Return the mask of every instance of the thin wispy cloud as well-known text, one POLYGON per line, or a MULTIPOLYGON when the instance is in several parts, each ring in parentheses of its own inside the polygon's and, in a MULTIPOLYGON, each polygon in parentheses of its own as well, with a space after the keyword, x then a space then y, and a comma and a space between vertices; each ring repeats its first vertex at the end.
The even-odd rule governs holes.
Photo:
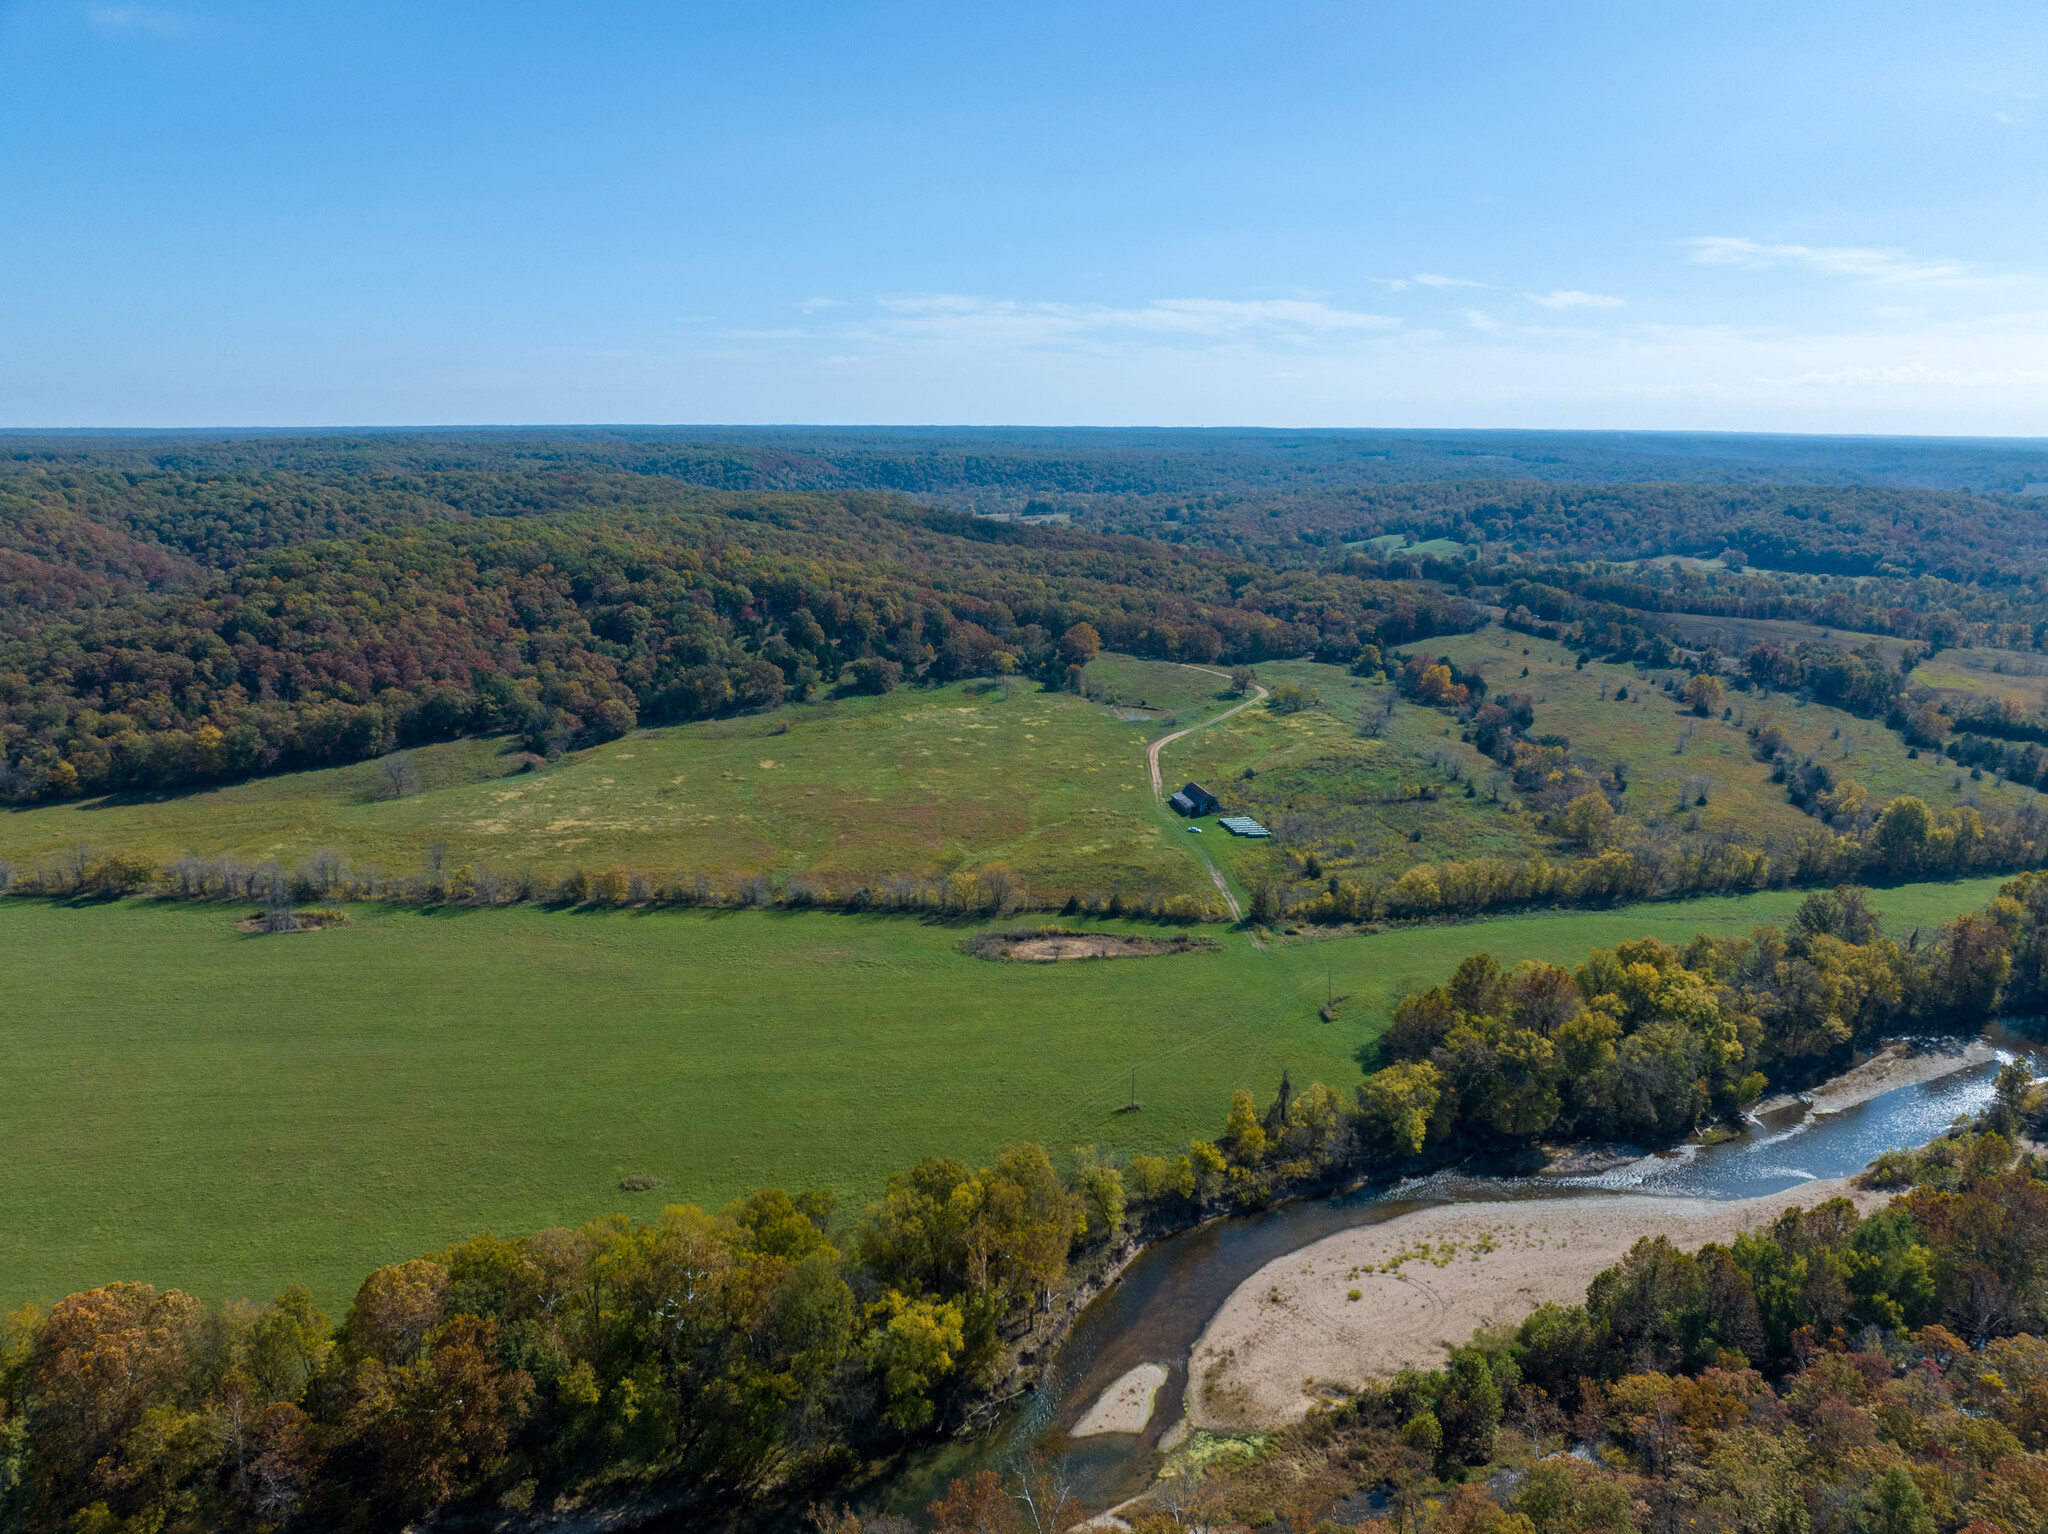
POLYGON ((1142 310, 1128 311, 1133 323, 1216 333, 1230 330, 1282 326, 1313 330, 1368 331, 1396 328, 1401 322, 1390 316, 1340 309, 1316 300, 1276 300, 1242 301, 1207 299, 1162 300, 1142 310))
POLYGON ((1577 290, 1552 289, 1548 294, 1523 293, 1523 297, 1530 302, 1554 310, 1583 309, 1611 309, 1623 307, 1626 301, 1618 297, 1577 290))
POLYGON ((1462 279, 1434 273, 1419 273, 1412 279, 1419 285, 1435 288, 1487 288, 1488 284, 1474 280, 1462 279))
POLYGON ((796 306, 803 312, 807 314, 830 308, 844 307, 846 301, 825 297, 812 297, 800 301, 796 306))
POLYGON ((2037 385, 2048 380, 2048 374, 2033 368, 1965 369, 1934 366, 1917 362, 1900 365, 1859 366, 1807 372, 1758 381, 1765 383, 1804 387, 1883 386, 1930 386, 1946 388, 2037 385))
POLYGON ((160 36, 182 35, 191 27, 189 18, 176 12, 135 5, 106 5, 89 7, 87 11, 88 18, 97 28, 112 32, 140 32, 160 36))
POLYGON ((1966 277, 1969 269, 1957 261, 1924 259, 1895 248, 1847 247, 1818 247, 1794 244, 1770 244, 1739 237, 1699 237, 1685 242, 1691 249, 1690 259, 1694 264, 1729 266, 1747 270, 1787 267, 1880 283, 1905 283, 1947 281, 1966 277))
POLYGON ((1469 325, 1474 329, 1491 334, 1503 334, 1507 328, 1496 318, 1484 311, 1476 309, 1467 309, 1464 314, 1469 325))
POLYGON ((1136 308, 990 299, 957 293, 883 297, 878 303, 897 325, 932 330, 1003 332, 1014 336, 1035 335, 1046 341, 1118 332, 1224 339, 1263 333, 1322 335, 1382 332, 1399 328, 1401 322, 1395 317, 1342 309, 1314 300, 1161 299, 1136 308))

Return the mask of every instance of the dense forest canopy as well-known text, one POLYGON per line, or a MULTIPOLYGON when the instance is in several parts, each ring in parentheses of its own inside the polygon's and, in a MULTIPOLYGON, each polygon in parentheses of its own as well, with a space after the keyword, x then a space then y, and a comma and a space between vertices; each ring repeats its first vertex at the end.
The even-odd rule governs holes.
MULTIPOLYGON (((1109 648, 1198 664, 1306 656, 1344 664, 1377 647, 1467 630, 1494 609, 1602 653, 1653 642, 1660 613, 1805 620, 1937 646, 1967 641, 2038 648, 2048 630, 2048 551, 2036 498, 1955 489, 1953 482, 2032 483, 2029 446, 1482 434, 725 431, 710 441, 670 432, 586 430, 305 436, 11 436, 0 440, 0 792, 14 802, 117 788, 156 787, 356 758, 469 731, 522 731, 536 752, 586 744, 632 727, 768 706, 825 688, 1016 672, 1058 684, 1075 658, 1059 640, 1083 622, 1109 648), (1722 555, 1710 568, 1636 563, 1673 554, 1722 555)), ((1978 733, 2030 739, 2031 723, 1992 723, 1978 733)))
POLYGON ((2048 456, 2025 444, 1855 443, 1816 439, 1471 434, 1119 432, 864 433, 725 429, 708 441, 681 431, 436 432, 355 436, 0 436, 0 480, 117 475, 70 487, 89 500, 199 496, 231 503, 239 486, 266 503, 275 534, 297 525, 333 533, 410 512, 534 510, 646 497, 619 481, 643 478, 731 491, 891 491, 963 511, 1093 518, 1093 526, 1148 536, 1275 548, 1403 531, 1493 541, 1545 555, 1632 559, 1737 546, 1763 567, 1867 574, 1888 562, 1908 569, 2007 568, 2042 544, 2035 498, 2010 494, 2048 477, 2048 456))
POLYGON ((285 432, 0 433, 0 457, 51 463, 87 459, 201 472, 294 465, 319 474, 399 462, 423 470, 577 468, 661 474, 734 489, 1014 489, 1099 495, 1499 480, 1587 484, 1665 481, 1710 484, 1865 485, 2018 492, 2048 473, 2048 448, 2035 439, 1849 438, 1702 433, 1082 428, 627 427, 285 432))
POLYGON ((524 731, 537 751, 611 738, 635 726, 773 705, 835 682, 880 691, 905 676, 960 677, 1020 671, 1059 681, 1074 655, 1059 642, 1079 624, 1118 649, 1199 663, 1321 653, 1348 659, 1364 642, 1401 642, 1470 626, 1473 610, 1459 596, 1337 572, 1278 567, 1138 540, 975 519, 885 496, 732 495, 669 487, 663 502, 630 506, 587 487, 532 506, 507 493, 429 524, 406 493, 338 505, 309 486, 209 485, 187 497, 147 480, 123 496, 118 474, 12 502, 10 596, 0 627, 0 736, 8 745, 0 795, 19 801, 106 788, 159 786, 360 757, 470 731, 524 731), (351 522, 380 524, 349 537, 324 536, 351 522))

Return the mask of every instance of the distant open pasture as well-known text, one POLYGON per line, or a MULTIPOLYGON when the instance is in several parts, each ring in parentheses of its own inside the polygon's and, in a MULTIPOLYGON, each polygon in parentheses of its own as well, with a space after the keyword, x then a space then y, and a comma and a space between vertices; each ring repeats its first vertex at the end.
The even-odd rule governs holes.
POLYGON ((1724 655, 1736 657, 1758 643, 1774 643, 1789 649, 1807 643, 1830 644, 1851 650, 1874 644, 1893 665, 1910 642, 1888 636, 1856 632, 1795 620, 1747 618, 1660 612, 1653 615, 1656 622, 1670 624, 1688 645, 1716 645, 1724 655))
MULTIPOLYGON (((1378 733, 1362 733, 1361 721, 1385 708, 1393 689, 1311 661, 1259 666, 1264 683, 1292 679, 1316 691, 1323 705, 1286 716, 1264 706, 1246 710, 1167 749, 1167 775, 1199 778, 1221 794, 1228 812, 1248 812, 1278 833, 1271 843, 1226 839, 1211 849, 1241 886, 1283 875, 1299 878, 1308 854, 1331 873, 1359 869, 1395 876, 1415 861, 1577 854, 1524 809, 1505 771, 1463 740, 1451 714, 1398 699, 1378 733)), ((1563 646, 1491 626, 1472 634, 1433 640, 1412 649, 1449 658, 1486 678, 1491 695, 1525 691, 1535 700, 1533 736, 1561 736, 1596 762, 1626 767, 1625 812, 1649 826, 1790 847, 1820 825, 1794 805, 1753 751, 1747 730, 1768 715, 1783 728, 1801 759, 1810 753, 1840 779, 1859 782, 1877 803, 1912 793, 1939 810, 1963 803, 2016 808, 2038 797, 2032 787, 1974 781, 1933 751, 1911 758, 1902 737, 1879 721, 1782 694, 1727 692, 1728 718, 1698 719, 1662 690, 1663 681, 1684 682, 1687 671, 1579 659, 1563 646)))
MULTIPOLYGON (((1159 733, 1209 721, 1234 705, 1220 672, 1105 653, 1087 669, 1097 701, 1024 683, 968 682, 787 706, 769 713, 640 731, 528 772, 506 742, 469 739, 408 752, 418 790, 394 796, 384 761, 261 778, 202 792, 92 798, 0 812, 0 859, 25 868, 88 848, 141 853, 163 864, 185 855, 299 863, 323 848, 392 876, 418 873, 437 846, 449 867, 473 862, 554 882, 576 867, 737 880, 818 875, 836 884, 1002 869, 1039 900, 1112 893, 1210 896, 1209 863, 1220 865, 1243 894, 1262 877, 1299 876, 1309 853, 1326 869, 1397 873, 1415 861, 1574 854, 1524 810, 1499 767, 1462 740, 1451 715, 1401 700, 1378 725, 1393 689, 1311 661, 1268 662, 1255 669, 1267 687, 1291 680, 1317 694, 1321 705, 1288 715, 1258 704, 1175 741, 1161 758, 1168 789, 1194 778, 1278 833, 1272 842, 1237 842, 1212 825, 1197 839, 1153 802, 1143 753, 1159 733)), ((1896 731, 1821 704, 1729 690, 1729 719, 1693 720, 1658 684, 1684 673, 1597 661, 1581 666, 1565 647, 1491 627, 1414 647, 1482 672, 1493 692, 1527 691, 1536 699, 1534 735, 1561 735, 1597 762, 1626 764, 1628 813, 1644 823, 1790 845, 1816 827, 1754 757, 1746 730, 1767 713, 1839 778, 1857 780, 1876 802, 1912 792, 1939 809, 1963 802, 2018 806, 2035 790, 1965 776, 1931 751, 1911 760, 1896 731)), ((1990 693, 2048 685, 2017 670, 2028 657, 1958 651, 1941 655, 1958 684, 1990 693)))
MULTIPOLYGON (((0 812, 0 857, 22 865, 66 855, 80 844, 143 854, 165 864, 187 854, 297 863, 322 848, 393 875, 417 872, 437 844, 452 866, 475 861, 556 878, 575 867, 775 877, 812 873, 851 879, 1000 868, 1039 891, 1208 893, 1207 875, 1154 812, 1143 752, 1159 725, 1121 720, 1115 708, 1031 683, 968 682, 785 706, 770 713, 640 731, 528 772, 506 742, 470 739, 411 751, 418 790, 396 797, 380 761, 262 778, 204 791, 95 798, 0 812)), ((1094 667, 1117 696, 1152 701, 1187 724, 1222 706, 1223 678, 1178 666, 1117 655, 1094 667)))
POLYGON ((1917 665, 1912 680, 1943 693, 2014 704, 2029 711, 2048 706, 2048 658, 2039 654, 1989 647, 1944 649, 1917 665))
POLYGON ((1462 552, 1466 545, 1456 540, 1443 537, 1418 540, 1413 533, 1400 532, 1383 534, 1370 538, 1346 541, 1345 547, 1369 549, 1383 556, 1406 554, 1421 556, 1447 557, 1462 552))
MULTIPOLYGON (((0 899, 0 943, 11 984, 0 1027, 0 1304, 53 1296, 120 1277, 179 1285, 206 1296, 265 1295, 298 1280, 338 1308, 366 1270, 486 1227, 510 1233, 683 1199, 713 1205, 763 1184, 833 1187, 858 1208, 892 1171, 929 1152, 985 1159, 1007 1141, 1034 1137, 1064 1159, 1078 1144, 1161 1151, 1217 1130, 1233 1088, 1268 1097, 1283 1070, 1348 1088, 1360 1078, 1354 1053, 1380 1031, 1396 989, 1437 982, 1467 952, 1574 961, 1590 946, 1653 933, 1679 943, 1700 929, 1731 933, 1789 914, 1800 896, 1774 892, 1600 912, 1555 913, 1254 948, 1236 932, 1217 951, 1059 964, 992 963, 960 951, 971 929, 875 915, 353 908, 347 925, 315 933, 258 937, 237 928, 246 908, 129 900, 90 907, 0 899), (617 1183, 634 1174, 662 1178, 660 1191, 627 1195, 617 1183), (1318 1017, 1327 991, 1352 996, 1332 1024, 1318 1017), (1121 1114, 1134 1068, 1141 1112, 1121 1114)), ((1876 899, 1894 929, 1933 924, 1990 899, 1996 880, 1884 890, 1876 899)))

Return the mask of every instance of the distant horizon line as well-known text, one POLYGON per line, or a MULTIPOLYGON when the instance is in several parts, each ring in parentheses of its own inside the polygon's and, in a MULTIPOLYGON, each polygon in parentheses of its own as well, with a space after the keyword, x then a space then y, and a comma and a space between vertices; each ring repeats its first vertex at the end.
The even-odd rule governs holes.
POLYGON ((1480 437, 1762 439, 1785 441, 1951 444, 1996 444, 2048 452, 2048 434, 2036 436, 1862 432, 1811 432, 1692 428, 1579 427, 1462 427, 1183 425, 1031 425, 1004 423, 837 423, 593 422, 495 423, 490 422, 265 426, 0 426, 0 438, 285 437, 375 435, 598 433, 860 433, 914 435, 1045 434, 1049 433, 1285 436, 1480 437))

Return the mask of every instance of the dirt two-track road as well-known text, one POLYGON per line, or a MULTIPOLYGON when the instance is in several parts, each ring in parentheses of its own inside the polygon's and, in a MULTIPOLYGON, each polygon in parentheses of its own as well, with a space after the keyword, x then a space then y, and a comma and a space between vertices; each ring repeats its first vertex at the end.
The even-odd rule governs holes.
MULTIPOLYGON (((1252 696, 1235 706, 1197 724, 1161 737, 1150 744, 1147 752, 1151 781, 1156 801, 1164 801, 1161 753, 1164 747, 1195 731, 1215 724, 1265 699, 1269 694, 1264 686, 1254 683, 1251 687, 1252 696)), ((1221 870, 1209 862, 1210 877, 1229 908, 1234 920, 1242 921, 1243 913, 1221 870)), ((1226 675, 1206 667, 1190 666, 1186 668, 1221 677, 1226 675)))

